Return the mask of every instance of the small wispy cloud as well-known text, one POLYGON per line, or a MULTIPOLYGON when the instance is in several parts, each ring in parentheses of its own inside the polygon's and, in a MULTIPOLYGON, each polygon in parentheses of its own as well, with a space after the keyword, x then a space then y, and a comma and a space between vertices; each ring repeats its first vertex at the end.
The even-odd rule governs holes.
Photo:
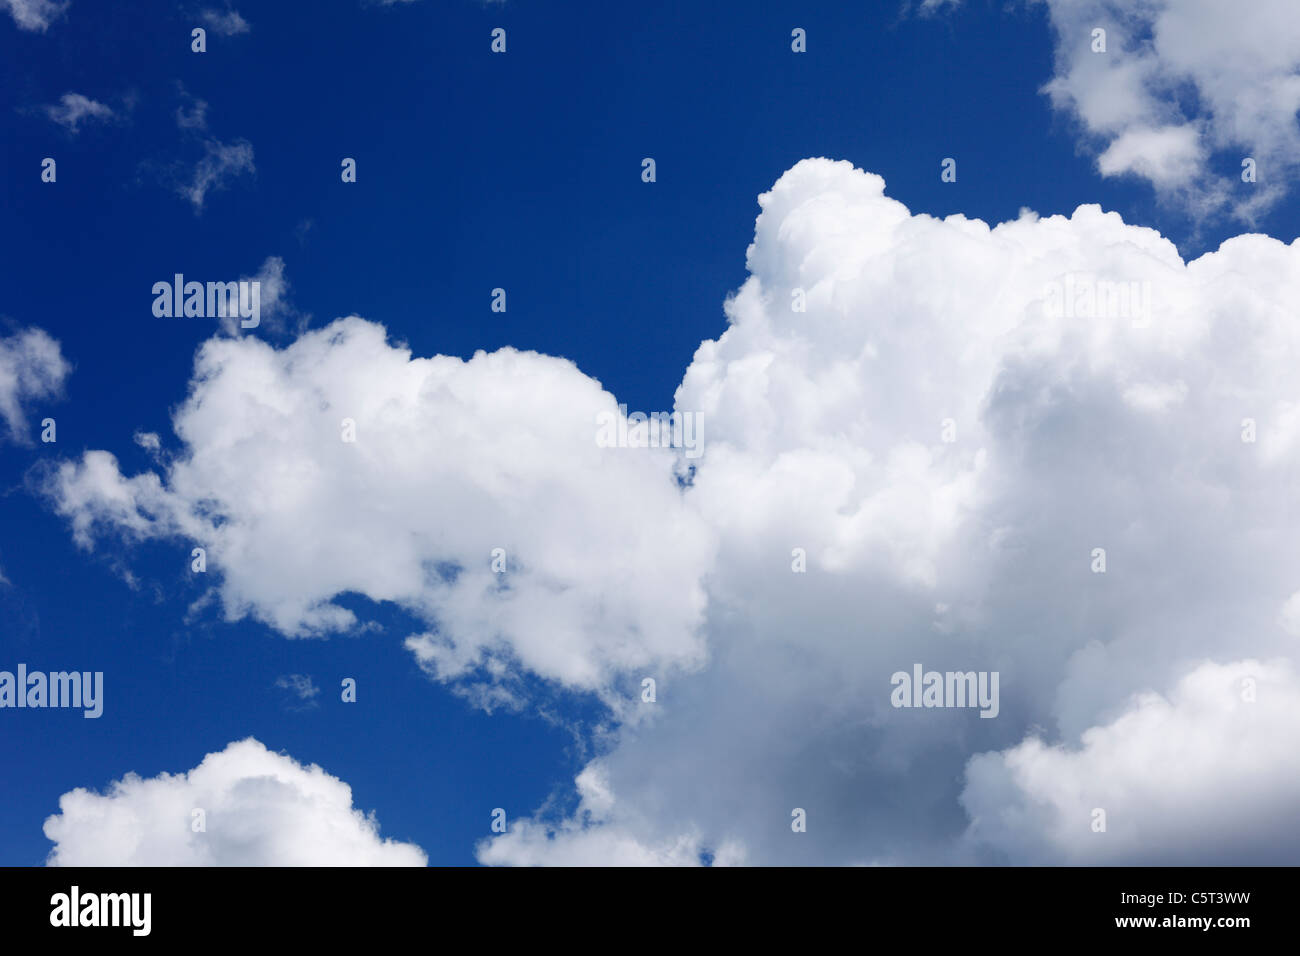
POLYGON ((226 188, 229 180, 243 173, 255 173, 254 151, 251 143, 243 139, 225 142, 215 139, 209 139, 204 141, 205 155, 197 164, 190 179, 178 187, 178 192, 193 204, 196 214, 201 213, 207 196, 210 192, 226 188))
MULTIPOLYGON (((259 327, 265 331, 284 332, 288 330, 289 320, 297 319, 297 330, 299 335, 310 321, 311 315, 300 313, 289 301, 290 284, 285 273, 285 262, 280 256, 268 256, 254 275, 240 275, 240 282, 255 282, 258 287, 259 327)), ((220 302, 218 311, 222 329, 227 335, 236 336, 241 334, 243 317, 236 310, 230 315, 220 302)))
POLYGON ((45 32, 53 21, 62 15, 70 5, 69 0, 0 0, 0 8, 7 11, 20 29, 32 32, 45 32))
POLYGON ((301 705, 297 709, 307 709, 318 705, 317 698, 320 692, 310 675, 291 674, 278 677, 275 682, 275 687, 288 691, 297 697, 301 705))
POLYGON ((59 397, 72 367, 63 356, 58 342, 42 329, 30 328, 0 339, 0 417, 11 439, 22 444, 31 444, 28 434, 27 408, 32 399, 50 399, 59 397))
POLYGON ((64 94, 58 103, 46 105, 41 109, 49 119, 67 129, 74 135, 78 133, 83 122, 90 121, 112 122, 116 115, 112 109, 104 104, 79 93, 68 92, 64 94))
POLYGON ((133 438, 137 445, 149 452, 154 453, 158 452, 161 448, 160 436, 157 433, 138 430, 134 433, 133 438))
POLYGON ((203 130, 207 128, 207 111, 208 105, 206 101, 199 99, 191 98, 188 110, 184 104, 176 109, 176 119, 178 128, 185 129, 203 130))
POLYGON ((208 102, 189 93, 183 84, 176 83, 178 103, 174 114, 177 127, 182 133, 182 142, 189 144, 201 144, 203 152, 197 160, 176 159, 165 163, 145 161, 140 168, 153 170, 170 189, 190 202, 196 215, 201 214, 210 193, 226 188, 231 180, 241 175, 256 173, 254 149, 251 143, 242 138, 223 140, 209 133, 208 102))
POLYGON ((232 9, 227 9, 224 13, 211 9, 204 9, 199 16, 207 28, 222 36, 232 36, 251 32, 251 26, 238 12, 232 9))

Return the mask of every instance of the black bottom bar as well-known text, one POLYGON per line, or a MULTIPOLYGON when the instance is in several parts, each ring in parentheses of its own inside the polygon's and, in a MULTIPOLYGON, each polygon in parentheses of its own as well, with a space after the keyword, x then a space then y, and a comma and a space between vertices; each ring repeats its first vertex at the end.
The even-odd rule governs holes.
POLYGON ((1149 945, 1201 943, 1224 947, 1290 936, 1294 925, 1294 868, 778 869, 663 871, 445 869, 411 870, 307 869, 76 869, 0 869, 0 918, 7 941, 38 937, 77 941, 247 942, 279 938, 335 944, 351 939, 377 941, 395 933, 430 934, 429 944, 465 946, 465 933, 492 947, 516 940, 527 947, 559 943, 607 948, 641 943, 663 948, 707 940, 827 943, 837 935, 869 945, 901 932, 921 953, 937 943, 1041 942, 1100 938, 1149 945))

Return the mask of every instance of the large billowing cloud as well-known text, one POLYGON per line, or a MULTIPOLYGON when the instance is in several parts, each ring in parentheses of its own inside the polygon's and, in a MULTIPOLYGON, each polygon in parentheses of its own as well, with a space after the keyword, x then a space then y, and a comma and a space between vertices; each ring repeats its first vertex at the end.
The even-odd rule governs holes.
MULTIPOLYGON (((1111 726, 1143 692, 1166 691, 1202 660, 1272 659, 1295 653, 1287 600, 1300 588, 1292 489, 1297 463, 1297 331, 1290 304, 1300 292, 1300 249, 1257 235, 1186 264, 1166 239, 1086 205, 1069 218, 1028 216, 992 229, 980 222, 915 216, 883 194, 883 181, 840 162, 804 161, 767 193, 747 260, 752 276, 728 305, 729 330, 700 348, 677 394, 678 406, 702 411, 711 439, 689 497, 720 541, 709 581, 709 669, 660 686, 652 720, 626 730, 599 763, 605 799, 597 815, 584 809, 538 838, 539 820, 480 849, 485 863, 566 859, 602 835, 625 856, 631 840, 648 852, 680 840, 719 859, 766 863, 1000 862, 1029 856, 988 823, 1000 798, 1010 810, 1039 798, 962 779, 972 755, 1018 750, 1027 736, 1072 752, 1089 728, 1111 726), (941 671, 999 671, 1001 713, 988 721, 969 709, 893 709, 890 676, 917 663, 941 671), (791 572, 793 548, 807 551, 808 573, 791 572), (793 810, 806 811, 807 832, 792 832, 793 810), (1094 574, 1094 548, 1105 548, 1106 572, 1094 574), (979 811, 980 828, 969 836, 967 807, 979 811)), ((1076 798, 1083 815, 1068 822, 1090 837, 1091 809, 1110 806, 1110 858, 1160 857, 1175 832, 1201 860, 1249 856, 1207 833, 1202 823, 1215 817, 1228 832, 1290 826, 1241 787, 1215 786, 1206 761, 1174 778, 1163 761, 1134 762, 1129 752, 1093 749, 1076 798), (1125 761, 1112 772, 1139 778, 1184 811, 1159 832, 1133 825, 1134 812, 1105 781, 1107 760, 1125 761)), ((1239 690, 1226 675, 1221 700, 1190 717, 1187 693, 1174 698, 1182 722, 1216 726, 1229 742, 1262 735, 1231 767, 1271 793, 1268 807, 1296 806, 1269 762, 1297 714, 1293 693, 1245 716, 1232 710, 1239 690)), ((1064 811, 1048 800, 1050 812, 1019 814, 1047 845, 1037 860, 1072 858, 1052 837, 1064 811)))
POLYGON ((1220 0, 1041 0, 1047 4, 1057 43, 1056 76, 1045 86, 1055 105, 1072 113, 1099 149, 1098 168, 1105 175, 1133 174, 1149 180, 1162 194, 1184 200, 1199 214, 1227 205, 1247 220, 1283 194, 1300 161, 1300 23, 1292 0, 1262 0, 1246 10, 1220 0), (1257 182, 1248 186, 1241 181, 1241 161, 1248 156, 1257 162, 1257 182), (1105 51, 1093 34, 1105 30, 1105 51))
POLYGON ((164 472, 126 477, 103 451, 63 465, 48 490, 85 546, 110 533, 207 543, 227 616, 253 615, 287 635, 326 633, 362 623, 331 599, 348 592, 398 603, 429 625, 407 643, 432 673, 491 702, 520 699, 528 673, 604 696, 619 725, 576 784, 579 808, 565 819, 542 814, 479 846, 484 862, 831 863, 1062 861, 1084 857, 1072 835, 1094 808, 1108 808, 1107 859, 1165 858, 1175 839, 1205 862, 1242 856, 1204 831, 1210 813, 1230 832, 1262 834, 1295 797, 1268 768, 1298 709, 1289 666, 1300 625, 1300 509, 1291 506, 1300 456, 1300 385, 1296 384, 1300 247, 1251 234, 1186 264, 1168 240, 1094 207, 1000 224, 916 215, 885 195, 883 179, 839 162, 804 160, 765 194, 747 262, 751 277, 727 303, 728 329, 700 347, 676 394, 676 408, 703 415, 704 455, 688 482, 672 450, 597 447, 593 419, 617 401, 566 361, 507 350, 469 360, 412 358, 372 323, 349 317, 277 351, 255 338, 214 339, 200 350, 192 392, 173 422, 184 447, 164 472), (998 672, 1001 700, 992 720, 966 708, 893 708, 891 676, 918 663, 928 670, 998 672), (1170 782, 1158 729, 1219 736, 1213 749, 1269 794, 1214 783, 1209 757, 1170 782), (1243 712, 1234 678, 1255 668, 1261 699, 1243 712), (1061 765, 1078 792, 1044 786, 1041 767, 1061 765), (509 572, 491 572, 491 548, 509 554, 509 572), (339 441, 340 418, 356 421, 356 443, 339 441), (657 679, 653 703, 638 693, 643 676, 657 679))
POLYGON ((251 737, 208 755, 191 771, 145 779, 130 773, 101 794, 79 788, 61 796, 59 813, 46 819, 44 833, 55 845, 47 862, 49 866, 424 866, 428 859, 417 845, 380 838, 378 821, 353 807, 351 787, 315 765, 304 766, 285 755, 271 752, 251 737))

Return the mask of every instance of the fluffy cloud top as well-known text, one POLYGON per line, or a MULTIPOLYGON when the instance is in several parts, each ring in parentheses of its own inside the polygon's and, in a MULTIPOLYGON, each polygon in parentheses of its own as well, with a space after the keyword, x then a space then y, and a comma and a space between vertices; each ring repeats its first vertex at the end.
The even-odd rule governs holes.
POLYGON ((28 444, 33 440, 27 433, 28 424, 25 408, 33 400, 59 396, 72 367, 62 356, 59 343, 40 328, 31 328, 0 339, 0 413, 10 437, 17 442, 28 444))
POLYGON ((480 687, 484 702, 517 697, 524 673, 602 694, 621 722, 610 744, 577 781, 578 812, 519 821, 478 850, 484 862, 928 863, 1080 858, 1092 807, 1111 807, 1107 859, 1164 859, 1176 840, 1206 863, 1241 857, 1203 828, 1212 812, 1224 831, 1262 838, 1294 796, 1269 768, 1297 715, 1293 679, 1300 510, 1290 507, 1300 458, 1300 396, 1296 382, 1300 246, 1249 234, 1189 263, 1163 237, 1095 207, 998 224, 914 214, 886 195, 881 177, 823 159, 801 161, 762 196, 746 283, 727 303, 728 329, 700 346, 676 394, 676 408, 701 414, 708 440, 689 483, 670 450, 598 447, 593 422, 617 401, 567 361, 508 349, 470 359, 414 358, 371 322, 347 317, 277 350, 256 339, 213 339, 199 351, 191 393, 173 420, 184 450, 166 470, 126 476, 105 451, 62 464, 47 490, 85 546, 111 534, 204 543, 228 617, 254 616, 287 635, 323 634, 358 624, 333 598, 347 591, 402 605, 429 625, 406 643, 436 676, 480 687), (891 707, 891 674, 918 664, 939 671, 998 671, 1002 695, 996 720, 966 709, 891 707), (1214 783, 1211 755, 1171 781, 1159 729, 1217 736, 1210 754, 1234 753, 1233 771, 1268 793, 1214 783), (1247 711, 1204 688, 1255 667, 1261 703, 1247 711), (1039 768, 1060 765, 1093 789, 1053 790, 1039 768), (655 676, 657 700, 642 704, 634 679, 655 676), (491 571, 494 547, 507 553, 508 573, 491 571), (340 441, 341 419, 354 420, 356 442, 340 441), (807 832, 791 830, 792 811, 805 811, 807 832))
POLYGON ((79 788, 60 796, 60 812, 46 819, 43 832, 55 844, 47 863, 57 866, 422 866, 428 861, 419 846, 380 838, 377 820, 353 808, 351 787, 315 765, 303 766, 286 755, 272 753, 250 737, 209 755, 191 771, 144 779, 132 773, 113 783, 104 795, 79 788), (203 810, 203 828, 196 833, 194 810, 203 810))

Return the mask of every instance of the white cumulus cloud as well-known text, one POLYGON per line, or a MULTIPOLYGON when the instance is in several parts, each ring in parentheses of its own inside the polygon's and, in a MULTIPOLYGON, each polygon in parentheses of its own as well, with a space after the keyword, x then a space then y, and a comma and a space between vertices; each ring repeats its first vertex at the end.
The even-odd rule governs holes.
POLYGON ((306 334, 281 351, 253 338, 211 340, 200 350, 195 371, 199 385, 173 422, 188 451, 165 472, 122 476, 112 455, 97 451, 61 466, 49 487, 82 543, 90 546, 97 531, 114 528, 134 537, 168 536, 201 542, 222 578, 221 595, 227 618, 256 617, 290 637, 326 634, 356 627, 355 615, 331 600, 346 591, 397 604, 416 615, 428 628, 407 636, 407 645, 430 674, 503 685, 524 671, 580 689, 607 693, 621 673, 655 661, 693 666, 704 657, 698 627, 705 597, 698 579, 709 549, 709 532, 687 511, 673 475, 675 459, 667 450, 597 447, 597 416, 617 408, 614 398, 565 360, 507 349, 470 358, 414 358, 374 324, 352 316, 306 334))
POLYGON ((315 765, 304 766, 286 755, 273 753, 255 739, 247 738, 206 756, 198 766, 181 774, 164 773, 149 779, 131 773, 113 783, 104 794, 78 788, 60 796, 59 812, 45 820, 44 833, 55 844, 46 863, 53 866, 425 866, 428 858, 417 845, 380 838, 377 819, 353 807, 351 787, 315 765))

